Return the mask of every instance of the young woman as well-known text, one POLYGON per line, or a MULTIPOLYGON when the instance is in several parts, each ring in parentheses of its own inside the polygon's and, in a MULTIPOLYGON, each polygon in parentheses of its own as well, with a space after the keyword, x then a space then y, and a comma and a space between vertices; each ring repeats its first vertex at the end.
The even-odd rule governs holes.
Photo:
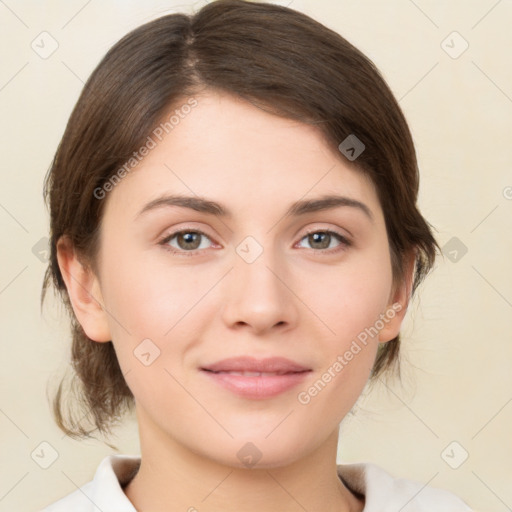
POLYGON ((92 482, 44 509, 49 511, 310 511, 341 512, 424 511, 471 511, 465 503, 450 492, 392 476, 374 464, 336 464, 339 425, 369 382, 397 368, 400 328, 411 296, 434 262, 437 245, 428 224, 417 209, 418 171, 412 138, 398 104, 372 62, 340 36, 301 13, 275 5, 234 0, 218 0, 193 15, 170 14, 135 29, 110 50, 88 80, 72 114, 48 175, 45 190, 51 214, 51 260, 43 289, 54 283, 72 316, 72 364, 82 387, 80 401, 93 420, 89 426, 67 413, 60 386, 54 402, 57 423, 68 435, 86 437, 96 430, 106 434, 127 409, 136 408, 142 455, 111 455, 102 461, 92 482))

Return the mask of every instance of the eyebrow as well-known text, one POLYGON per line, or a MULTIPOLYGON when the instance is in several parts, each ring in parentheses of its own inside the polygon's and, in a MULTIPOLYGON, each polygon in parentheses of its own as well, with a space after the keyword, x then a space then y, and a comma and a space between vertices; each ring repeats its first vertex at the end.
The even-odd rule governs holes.
MULTIPOLYGON (((153 200, 145 205, 136 217, 138 217, 147 212, 164 207, 176 206, 191 209, 203 213, 225 218, 232 218, 233 214, 225 207, 219 203, 202 197, 196 196, 166 195, 153 200)), ((284 217, 295 216, 299 216, 314 212, 328 210, 339 207, 350 207, 355 208, 361 211, 373 222, 374 217, 369 207, 365 204, 359 201, 345 196, 333 195, 325 195, 318 198, 307 200, 300 200, 292 204, 285 213, 284 217)))

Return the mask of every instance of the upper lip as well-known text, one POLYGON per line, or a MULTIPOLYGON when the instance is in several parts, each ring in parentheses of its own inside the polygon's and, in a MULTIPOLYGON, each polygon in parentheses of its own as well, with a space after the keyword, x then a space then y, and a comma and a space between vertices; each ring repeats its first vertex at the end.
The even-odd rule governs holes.
POLYGON ((226 372, 230 371, 245 372, 282 373, 301 372, 311 370, 302 365, 284 357, 275 357, 259 359, 249 356, 243 356, 224 359, 207 366, 200 369, 215 372, 226 372))

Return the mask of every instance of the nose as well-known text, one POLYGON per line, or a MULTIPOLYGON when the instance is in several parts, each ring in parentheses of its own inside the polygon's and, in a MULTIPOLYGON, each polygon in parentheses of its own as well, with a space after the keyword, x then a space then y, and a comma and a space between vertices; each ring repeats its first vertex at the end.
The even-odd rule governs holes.
POLYGON ((277 329, 284 330, 292 328, 298 321, 298 305, 297 290, 293 290, 293 284, 290 271, 286 267, 285 262, 274 256, 270 250, 264 250, 252 263, 235 254, 234 267, 229 274, 225 291, 225 303, 223 309, 223 319, 228 327, 238 329, 246 329, 260 335, 277 329))

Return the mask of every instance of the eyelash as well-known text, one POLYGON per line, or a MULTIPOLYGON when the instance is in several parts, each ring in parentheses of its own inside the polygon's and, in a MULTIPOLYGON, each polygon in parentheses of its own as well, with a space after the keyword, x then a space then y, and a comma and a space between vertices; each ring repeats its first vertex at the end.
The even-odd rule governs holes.
MULTIPOLYGON (((182 249, 178 250, 168 245, 169 242, 175 237, 180 234, 187 233, 193 233, 201 235, 211 240, 211 239, 207 234, 200 230, 196 229, 181 229, 183 230, 176 231, 164 237, 159 243, 161 245, 167 250, 173 254, 187 257, 194 256, 205 249, 198 249, 187 251, 182 249)), ((340 244, 338 247, 329 249, 311 249, 312 251, 326 255, 331 255, 347 249, 352 246, 352 242, 344 236, 336 231, 325 229, 326 230, 319 229, 315 229, 305 233, 301 238, 300 241, 310 235, 319 233, 333 235, 339 240, 340 244)))

